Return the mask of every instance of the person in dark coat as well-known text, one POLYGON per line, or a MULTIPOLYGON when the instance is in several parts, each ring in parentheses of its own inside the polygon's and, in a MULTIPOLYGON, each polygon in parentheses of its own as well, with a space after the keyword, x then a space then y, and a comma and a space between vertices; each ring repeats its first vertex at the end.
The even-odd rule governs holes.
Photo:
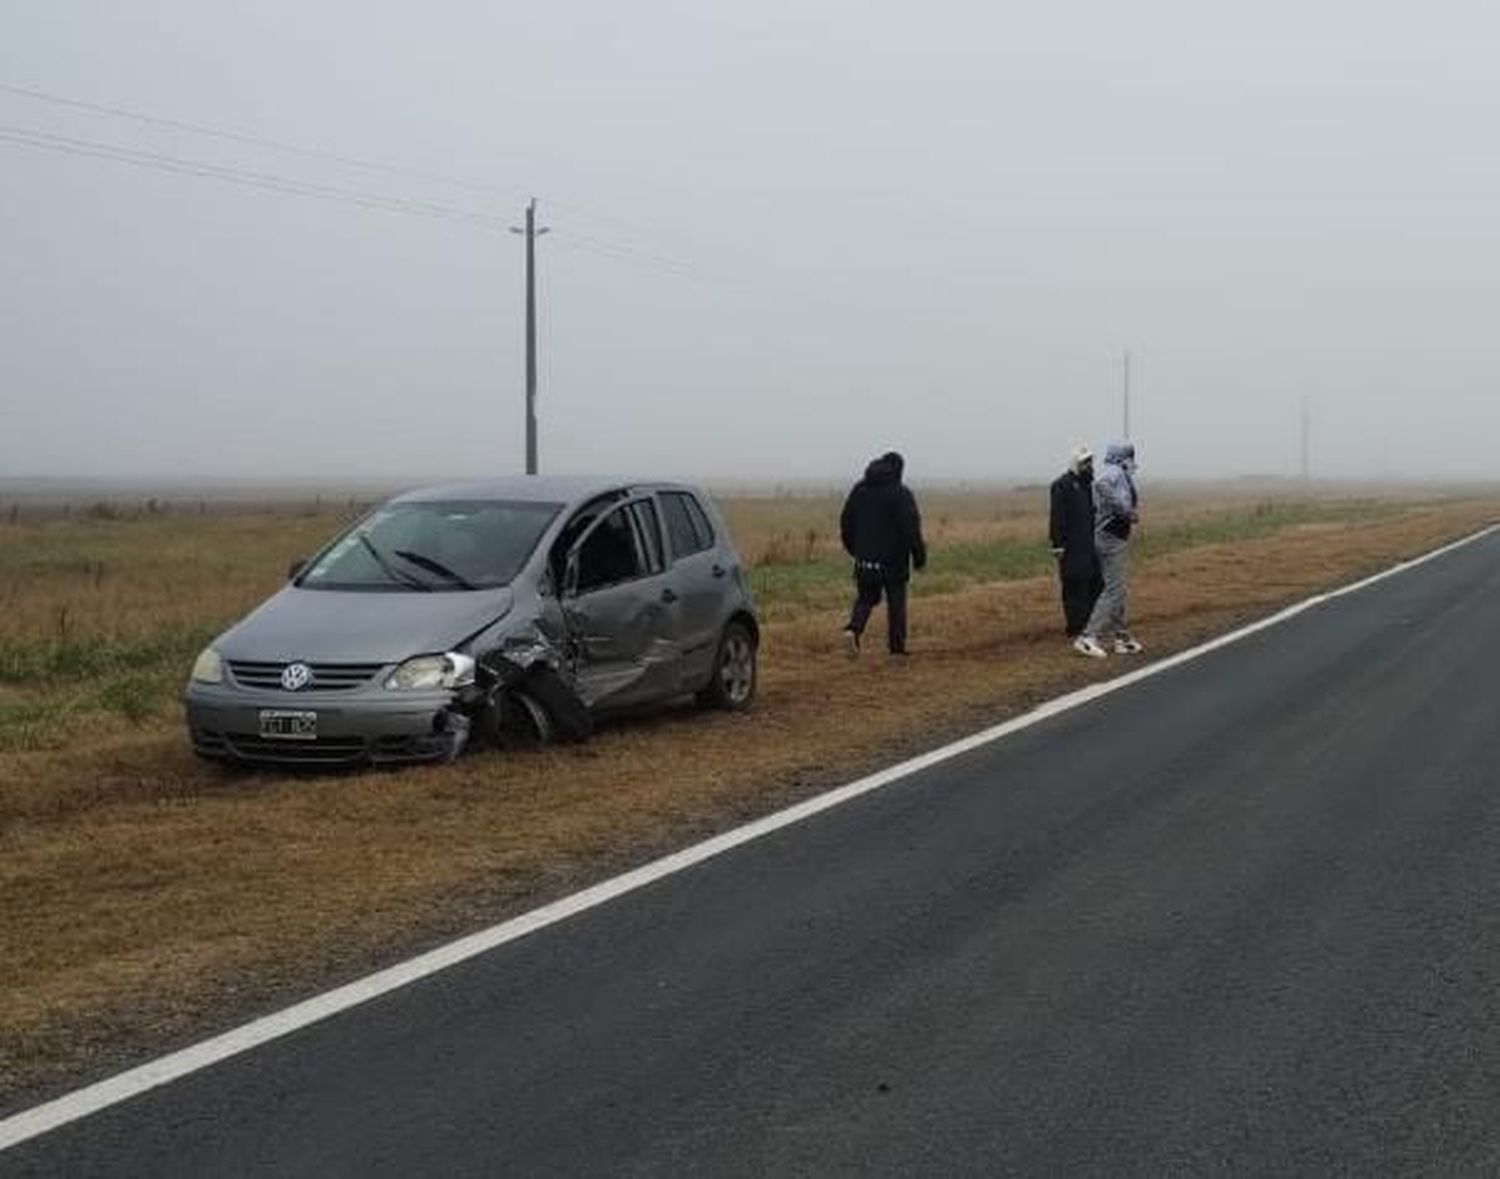
POLYGON ((1082 633, 1103 587, 1101 568, 1095 545, 1095 508, 1093 496, 1093 454, 1086 446, 1079 446, 1073 453, 1068 470, 1051 484, 1050 541, 1053 554, 1057 561, 1067 636, 1071 639, 1082 633))
POLYGON ((840 525, 842 544, 855 562, 856 597, 844 635, 848 654, 857 655, 861 637, 872 610, 884 596, 887 605, 888 647, 892 655, 906 654, 907 621, 906 606, 909 571, 925 567, 926 550, 922 535, 920 517, 915 497, 902 482, 904 460, 899 453, 889 452, 870 462, 863 478, 850 491, 842 511, 840 525))

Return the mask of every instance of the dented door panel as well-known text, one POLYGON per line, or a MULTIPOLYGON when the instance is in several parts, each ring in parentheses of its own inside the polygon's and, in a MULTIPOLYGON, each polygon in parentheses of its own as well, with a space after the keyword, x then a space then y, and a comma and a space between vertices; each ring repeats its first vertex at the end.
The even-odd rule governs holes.
POLYGON ((661 553, 643 545, 640 521, 634 509, 650 497, 634 497, 601 514, 573 544, 568 557, 563 604, 577 691, 589 708, 623 706, 673 696, 680 691, 680 609, 670 573, 662 568, 661 553))
POLYGON ((659 576, 636 580, 589 593, 573 600, 566 610, 576 658, 574 663, 576 688, 588 707, 629 705, 677 693, 681 647, 676 637, 675 612, 672 603, 663 600, 664 579, 659 576))

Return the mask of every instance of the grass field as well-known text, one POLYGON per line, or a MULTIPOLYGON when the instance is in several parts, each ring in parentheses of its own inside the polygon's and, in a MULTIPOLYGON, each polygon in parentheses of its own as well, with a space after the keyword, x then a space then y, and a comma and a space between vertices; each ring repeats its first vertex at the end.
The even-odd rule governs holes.
MULTIPOLYGON (((853 670, 834 650, 849 577, 836 537, 837 501, 827 497, 732 498, 724 506, 766 618, 761 704, 750 716, 708 716, 681 709, 606 729, 589 745, 522 755, 476 754, 453 766, 313 778, 231 772, 197 763, 186 748, 177 698, 195 651, 279 584, 289 561, 312 551, 349 516, 350 505, 296 504, 207 512, 136 503, 0 516, 0 941, 0 1098, 117 1064, 443 936, 489 921, 672 846, 1115 669, 1075 659, 1062 644, 1045 536, 1045 489, 923 495, 931 567, 914 583, 913 660, 903 669, 869 659, 853 670)), ((1238 489, 1150 489, 1137 555, 1132 611, 1153 652, 1165 652, 1313 590, 1353 577, 1499 518, 1500 499, 1474 494, 1268 496, 1238 489)))

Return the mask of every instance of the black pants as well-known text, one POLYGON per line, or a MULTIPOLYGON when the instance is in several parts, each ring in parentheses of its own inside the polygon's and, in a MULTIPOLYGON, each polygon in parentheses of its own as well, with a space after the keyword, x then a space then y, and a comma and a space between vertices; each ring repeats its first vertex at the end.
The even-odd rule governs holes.
POLYGON ((1103 577, 1097 567, 1085 576, 1075 576, 1061 575, 1061 593, 1066 625, 1066 632, 1069 637, 1075 637, 1083 631, 1089 619, 1094 606, 1103 588, 1103 577))
POLYGON ((904 571, 898 572, 876 566, 857 564, 855 570, 856 597, 847 627, 856 634, 862 634, 874 607, 880 603, 883 594, 887 603, 888 647, 891 653, 905 654, 907 623, 907 577, 904 571))

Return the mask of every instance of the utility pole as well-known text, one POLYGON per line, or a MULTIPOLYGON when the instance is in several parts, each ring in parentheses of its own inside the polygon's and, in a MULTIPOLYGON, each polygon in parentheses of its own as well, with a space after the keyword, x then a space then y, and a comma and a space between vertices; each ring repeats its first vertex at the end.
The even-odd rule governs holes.
POLYGON ((1308 397, 1304 395, 1301 400, 1301 441, 1300 472, 1302 483, 1310 482, 1310 410, 1308 397))
POLYGON ((533 475, 538 474, 538 457, 536 403, 537 371, 536 358, 535 241, 536 237, 549 232, 545 227, 538 229, 535 224, 536 199, 532 198, 526 207, 524 228, 512 227, 511 232, 526 235, 525 265, 526 303, 525 335, 526 339, 526 385, 525 408, 526 452, 526 474, 533 475))
POLYGON ((1124 351, 1123 366, 1123 431, 1122 440, 1126 441, 1130 440, 1130 353, 1128 349, 1124 351))

